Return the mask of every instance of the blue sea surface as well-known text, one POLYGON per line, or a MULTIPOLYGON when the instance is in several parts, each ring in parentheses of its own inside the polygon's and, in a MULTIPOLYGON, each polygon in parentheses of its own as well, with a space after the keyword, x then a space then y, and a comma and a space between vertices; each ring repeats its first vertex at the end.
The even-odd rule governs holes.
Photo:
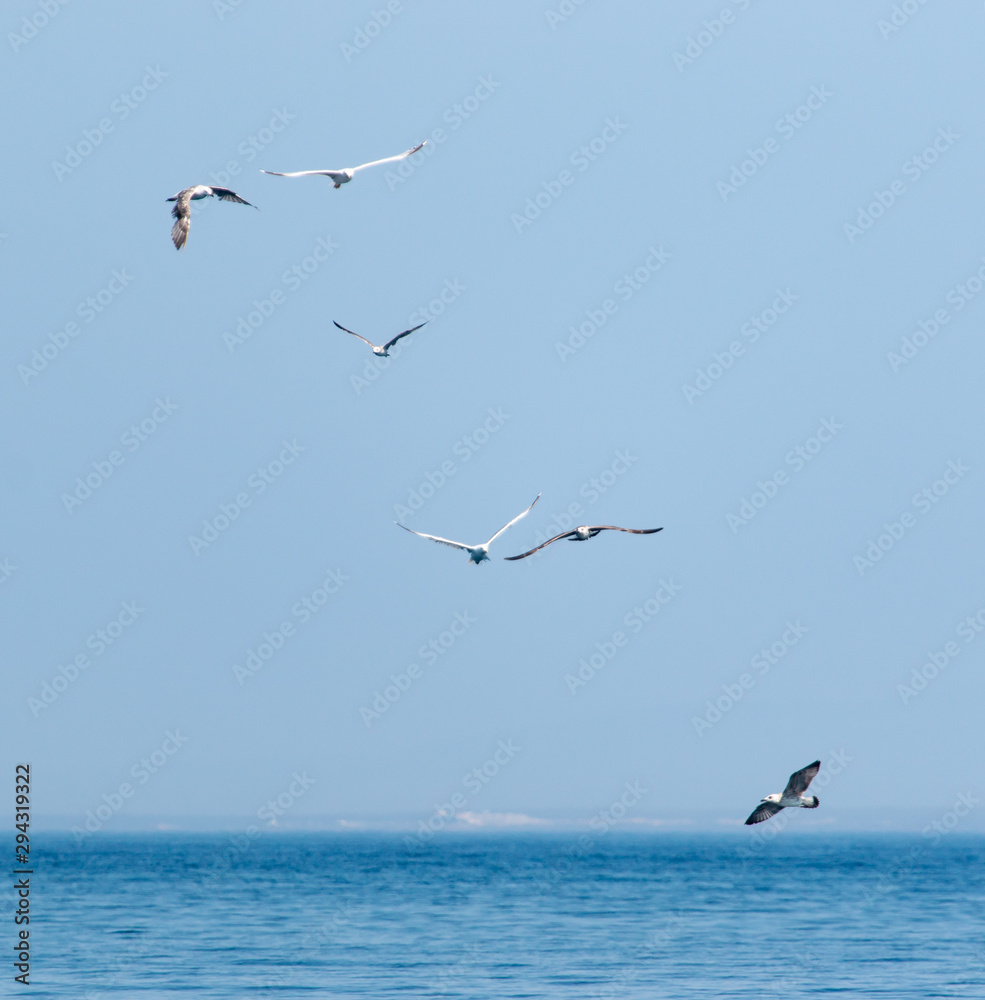
POLYGON ((95 838, 78 847, 71 838, 37 835, 31 926, 32 987, 15 990, 40 998, 267 997, 628 998, 985 997, 985 838, 949 835, 934 842, 918 836, 786 834, 769 843, 719 835, 440 835, 423 845, 396 835, 264 833, 256 836, 154 834, 95 838))

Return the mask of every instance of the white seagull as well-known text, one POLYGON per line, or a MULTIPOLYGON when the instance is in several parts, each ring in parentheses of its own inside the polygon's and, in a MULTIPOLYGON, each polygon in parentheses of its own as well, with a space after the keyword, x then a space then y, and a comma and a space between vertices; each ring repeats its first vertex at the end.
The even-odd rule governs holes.
POLYGON ((539 492, 534 501, 522 512, 495 533, 489 540, 482 544, 472 546, 440 537, 416 531, 394 521, 399 526, 419 536, 436 542, 467 551, 471 562, 477 565, 483 561, 489 559, 488 548, 497 538, 528 513, 540 498, 541 494, 539 492))
POLYGON ((296 177, 314 175, 326 176, 332 180, 336 189, 340 188, 342 184, 349 182, 357 172, 373 166, 399 161, 412 155, 420 150, 425 145, 426 140, 416 146, 398 155, 365 163, 355 167, 336 170, 313 170, 284 173, 262 170, 260 171, 267 174, 286 177, 296 177))
POLYGON ((581 541, 587 540, 594 537, 603 530, 614 530, 639 534, 647 534, 659 532, 663 528, 649 529, 631 529, 608 525, 591 526, 582 525, 570 530, 556 535, 532 549, 519 555, 504 558, 509 561, 521 559, 531 555, 550 544, 562 538, 581 541))
POLYGON ((182 249, 186 242, 190 225, 190 219, 191 213, 190 202, 212 196, 224 201, 230 201, 257 208, 229 189, 204 185, 195 185, 181 191, 175 195, 165 200, 169 202, 176 202, 171 211, 172 217, 176 220, 172 228, 171 235, 174 244, 177 249, 182 249))
POLYGON ((761 802, 745 821, 745 825, 752 825, 768 819, 786 807, 818 808, 819 800, 817 796, 807 796, 803 794, 818 773, 821 765, 820 759, 816 761, 791 775, 786 787, 782 793, 774 793, 762 799, 761 802))
POLYGON ((426 322, 404 331, 392 338, 381 346, 373 344, 371 341, 333 321, 334 325, 343 331, 357 337, 370 346, 374 354, 381 357, 389 357, 389 348, 402 338, 414 332, 422 327, 426 322))

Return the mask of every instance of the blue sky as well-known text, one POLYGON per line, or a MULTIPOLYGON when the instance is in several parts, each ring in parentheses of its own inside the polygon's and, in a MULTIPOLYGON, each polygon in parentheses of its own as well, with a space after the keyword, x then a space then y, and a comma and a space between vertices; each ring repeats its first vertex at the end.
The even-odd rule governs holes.
MULTIPOLYGON (((891 823, 919 830, 983 789, 978 771, 985 618, 982 560, 981 329, 985 303, 982 5, 859 3, 834 11, 770 2, 497 4, 336 4, 178 3, 165 10, 17 2, 4 13, 5 165, 0 254, 7 290, 1 365, 4 442, 1 611, 4 621, 3 767, 32 763, 39 821, 67 830, 109 801, 101 829, 228 822, 285 797, 280 826, 419 823, 458 794, 451 826, 481 828, 591 819, 639 784, 626 825, 733 824, 808 761, 842 762, 825 777, 821 811, 793 818, 826 830, 891 823), (167 197, 194 183, 226 184, 257 207, 199 202, 184 252, 173 250, 167 197), (609 534, 514 564, 500 560, 578 522, 664 528, 657 536, 609 534), (258 172, 342 167, 398 153, 425 139, 430 143, 401 169, 369 170, 338 191, 322 178, 287 180, 258 172), (479 567, 392 524, 477 543, 542 493, 479 567), (384 367, 334 320, 378 342, 427 318, 384 367)), ((983 812, 971 809, 961 829, 981 828, 983 812)))

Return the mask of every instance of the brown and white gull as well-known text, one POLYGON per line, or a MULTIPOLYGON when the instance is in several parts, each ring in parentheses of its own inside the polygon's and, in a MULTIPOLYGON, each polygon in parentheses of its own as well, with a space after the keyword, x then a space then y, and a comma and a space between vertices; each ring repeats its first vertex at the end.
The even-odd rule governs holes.
POLYGON ((565 538, 572 540, 584 541, 594 537, 604 530, 613 530, 638 534, 647 534, 659 532, 663 528, 647 529, 630 529, 616 526, 606 525, 591 526, 583 525, 556 535, 530 550, 518 555, 504 558, 509 561, 519 560, 531 555, 560 539, 565 538))
POLYGON ((336 190, 353 179, 354 174, 367 168, 404 159, 419 151, 425 145, 426 140, 401 154, 365 163, 355 167, 340 169, 310 170, 284 173, 265 170, 260 171, 274 176, 291 177, 297 177, 313 175, 325 176, 332 180, 336 190))
POLYGON ((751 825, 765 821, 786 807, 818 808, 819 800, 817 796, 807 796, 803 794, 818 773, 821 765, 820 759, 816 761, 791 775, 786 787, 782 793, 774 793, 762 799, 761 802, 745 821, 745 825, 751 825))
POLYGON ((488 551, 490 545, 501 535, 529 512, 539 499, 541 495, 539 492, 534 501, 522 512, 500 529, 487 542, 477 545, 471 545, 424 533, 415 531, 398 522, 394 522, 399 526, 421 537, 455 548, 467 551, 471 562, 477 565, 483 561, 489 560, 488 551))
POLYGON ((364 337, 344 327, 336 321, 333 321, 334 325, 341 330, 358 338, 370 346, 374 354, 381 357, 389 357, 389 348, 402 338, 414 332, 422 327, 426 322, 418 325, 402 332, 392 338, 383 345, 376 345, 364 337))
POLYGON ((175 247, 181 251, 187 240, 190 224, 191 209, 190 202, 208 197, 216 197, 221 200, 234 202, 257 208, 229 189, 204 185, 196 185, 185 189, 165 201, 176 202, 171 211, 172 217, 176 220, 172 227, 171 236, 175 247))

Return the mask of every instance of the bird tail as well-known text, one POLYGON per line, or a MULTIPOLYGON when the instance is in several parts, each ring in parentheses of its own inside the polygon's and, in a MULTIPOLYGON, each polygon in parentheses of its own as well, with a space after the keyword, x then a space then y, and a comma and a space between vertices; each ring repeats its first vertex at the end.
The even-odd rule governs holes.
POLYGON ((816 796, 812 796, 812 802, 806 808, 817 808, 819 805, 819 798, 816 796))

